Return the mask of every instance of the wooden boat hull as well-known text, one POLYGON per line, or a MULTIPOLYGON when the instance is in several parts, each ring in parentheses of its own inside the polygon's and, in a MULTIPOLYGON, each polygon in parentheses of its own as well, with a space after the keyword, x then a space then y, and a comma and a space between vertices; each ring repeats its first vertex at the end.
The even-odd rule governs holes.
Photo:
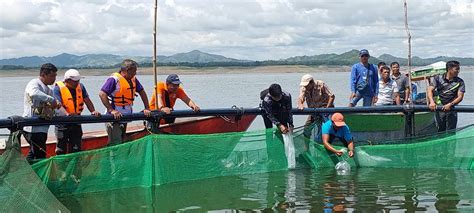
MULTIPOLYGON (((256 117, 256 115, 244 115, 237 121, 235 116, 219 116, 201 117, 180 119, 178 118, 175 123, 162 125, 159 129, 163 134, 205 134, 246 131, 256 117)), ((102 148, 108 145, 108 137, 106 131, 93 131, 84 133, 82 140, 82 150, 90 150, 102 148)), ((127 136, 126 141, 132 141, 143 137, 151 133, 142 125, 137 126, 131 126, 127 128, 127 136)), ((47 144, 47 157, 55 156, 56 138, 53 137, 48 139, 47 144)), ((26 143, 22 143, 21 149, 22 153, 26 156, 29 150, 29 145, 26 143)), ((5 150, 1 149, 0 154, 5 150)))

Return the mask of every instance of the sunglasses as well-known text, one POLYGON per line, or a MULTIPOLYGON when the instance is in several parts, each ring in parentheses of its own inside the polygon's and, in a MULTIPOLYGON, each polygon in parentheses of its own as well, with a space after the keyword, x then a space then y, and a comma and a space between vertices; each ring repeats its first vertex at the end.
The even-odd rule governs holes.
POLYGON ((369 57, 369 55, 363 55, 360 57, 369 57))

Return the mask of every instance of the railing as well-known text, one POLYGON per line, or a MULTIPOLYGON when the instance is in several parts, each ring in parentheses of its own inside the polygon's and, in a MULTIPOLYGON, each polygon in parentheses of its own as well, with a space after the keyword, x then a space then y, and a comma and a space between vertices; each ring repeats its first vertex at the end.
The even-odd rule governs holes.
MULTIPOLYGON (((260 115, 265 114, 262 108, 238 108, 234 107, 232 108, 203 109, 199 112, 194 112, 191 110, 175 110, 170 114, 154 111, 150 117, 146 117, 143 113, 124 114, 121 118, 117 120, 111 115, 103 115, 99 117, 90 115, 76 116, 62 116, 54 117, 50 120, 35 118, 25 118, 18 116, 12 116, 4 119, 0 119, 0 128, 19 129, 25 126, 37 126, 46 125, 69 124, 96 123, 101 123, 117 121, 129 121, 146 120, 156 122, 162 118, 171 117, 192 117, 215 116, 230 116, 232 115, 239 116, 247 114, 260 115)), ((414 126, 414 112, 427 112, 431 111, 428 106, 422 105, 393 105, 391 106, 354 107, 319 108, 292 109, 293 115, 312 115, 322 113, 332 113, 336 112, 345 113, 386 113, 401 112, 405 114, 405 134, 410 137, 415 133, 414 126)), ((474 111, 474 105, 460 105, 452 108, 452 111, 473 113, 474 111)), ((437 106, 436 111, 442 111, 442 106, 437 106)))

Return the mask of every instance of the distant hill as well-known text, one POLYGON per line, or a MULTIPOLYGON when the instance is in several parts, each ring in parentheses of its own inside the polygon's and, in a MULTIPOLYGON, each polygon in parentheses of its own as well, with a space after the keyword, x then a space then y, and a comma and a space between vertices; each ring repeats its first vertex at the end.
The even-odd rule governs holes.
MULTIPOLYGON (((64 53, 59 55, 51 57, 46 57, 34 56, 0 60, 0 66, 7 67, 13 67, 34 68, 39 66, 44 63, 52 63, 59 67, 66 67, 85 68, 89 67, 94 68, 103 68, 116 67, 125 58, 129 58, 134 60, 141 65, 152 65, 152 57, 134 56, 124 56, 108 54, 89 54, 80 56, 64 53)), ((170 56, 157 56, 158 63, 169 65, 184 63, 196 64, 217 63, 248 62, 246 61, 229 58, 219 55, 206 53, 196 50, 186 53, 181 53, 170 56)))
MULTIPOLYGON (((194 50, 186 53, 180 53, 169 56, 157 56, 158 66, 179 66, 202 67, 231 66, 251 66, 274 65, 352 65, 358 61, 358 50, 353 50, 340 54, 325 54, 309 56, 296 56, 285 59, 276 60, 258 61, 239 60, 219 55, 202 52, 198 50, 194 50)), ((35 56, 7 59, 0 60, 0 69, 13 69, 36 68, 42 64, 49 62, 63 68, 73 67, 78 68, 106 68, 117 67, 124 58, 130 58, 138 62, 141 66, 148 67, 152 66, 152 57, 140 56, 124 56, 108 54, 89 54, 80 56, 65 53, 51 57, 45 57, 35 56)), ((439 61, 457 60, 463 65, 474 65, 474 58, 466 58, 441 56, 433 58, 422 59, 416 56, 412 58, 412 65, 417 66, 427 65, 439 61)), ((396 61, 403 65, 407 65, 407 59, 397 57, 387 54, 383 54, 378 57, 371 56, 370 62, 375 64, 382 61, 389 63, 396 61)))

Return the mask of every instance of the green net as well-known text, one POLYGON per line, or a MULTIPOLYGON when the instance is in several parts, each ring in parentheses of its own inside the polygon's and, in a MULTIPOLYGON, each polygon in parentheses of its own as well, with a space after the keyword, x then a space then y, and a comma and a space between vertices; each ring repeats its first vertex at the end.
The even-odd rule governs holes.
MULTIPOLYGON (((3 203, 12 203, 19 199, 28 200, 26 209, 39 209, 36 203, 49 203, 41 208, 63 208, 53 196, 48 197, 48 190, 40 183, 28 186, 23 182, 32 183, 28 178, 39 180, 30 169, 32 168, 55 196, 62 198, 93 193, 104 193, 136 188, 152 188, 178 182, 210 179, 208 178, 284 171, 288 168, 284 145, 280 134, 275 133, 275 128, 264 131, 200 135, 152 135, 124 144, 103 149, 58 156, 39 162, 30 167, 22 159, 23 165, 15 165, 5 153, 2 157, 2 184, 0 195, 3 203), (8 182, 13 187, 23 186, 29 194, 21 193, 17 196, 12 197, 19 189, 5 187, 5 176, 18 182, 8 182), (18 172, 10 168, 29 168, 27 172, 18 172), (44 199, 41 202, 34 199, 44 199)), ((353 167, 419 168, 429 168, 474 169, 474 151, 472 144, 474 137, 474 125, 458 131, 430 137, 393 141, 382 144, 356 146, 355 157, 348 160, 353 167)), ((293 133, 297 167, 332 167, 342 159, 325 150, 322 145, 304 137, 300 128, 293 133)), ((142 196, 150 196, 156 194, 152 191, 142 196)), ((15 159, 21 159, 18 152, 15 159)))
MULTIPOLYGON (((363 167, 420 168, 438 168, 461 169, 466 169, 470 170, 474 169, 474 150, 473 146, 474 140, 474 126, 470 126, 463 129, 427 137, 415 138, 402 140, 388 141, 373 145, 368 145, 356 146, 354 158, 347 160, 352 166, 363 167)), ((313 168, 324 167, 334 167, 342 158, 327 152, 323 146, 319 144, 313 144, 310 148, 309 152, 304 153, 304 157, 310 164, 313 168)), ((343 147, 336 147, 339 149, 343 147)))
MULTIPOLYGON (((56 195, 96 192, 135 187, 148 187, 176 182, 202 179, 223 176, 262 173, 272 171, 287 170, 287 163, 284 148, 280 134, 274 134, 275 129, 268 129, 267 131, 263 131, 200 135, 150 135, 135 141, 103 149, 58 156, 34 164, 33 168, 48 187, 56 195)), ((297 131, 294 135, 299 139, 302 131, 297 131)), ((302 155, 302 149, 296 153, 302 155)))
POLYGON ((41 181, 22 155, 20 154, 18 141, 20 136, 19 131, 11 135, 7 143, 7 149, 0 157, 0 212, 69 212, 56 198, 41 181))

